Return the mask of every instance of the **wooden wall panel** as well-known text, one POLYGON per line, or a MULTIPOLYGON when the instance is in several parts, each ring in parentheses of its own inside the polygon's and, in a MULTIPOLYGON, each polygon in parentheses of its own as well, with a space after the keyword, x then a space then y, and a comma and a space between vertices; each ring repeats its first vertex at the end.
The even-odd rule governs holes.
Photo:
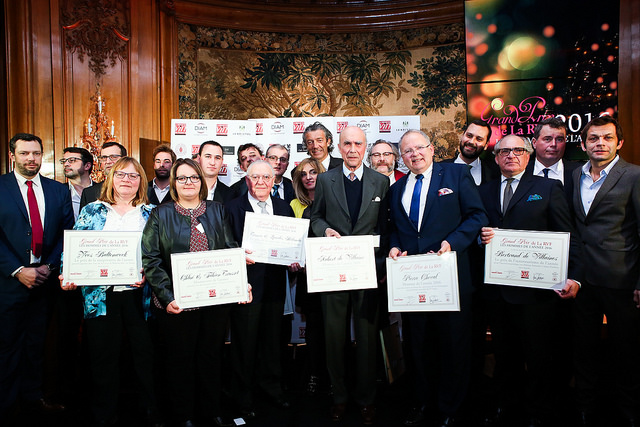
POLYGON ((621 0, 620 5, 619 82, 618 88, 619 106, 619 119, 623 128, 625 140, 621 153, 626 160, 636 164, 640 164, 640 123, 637 119, 640 115, 640 3, 635 0, 621 0))

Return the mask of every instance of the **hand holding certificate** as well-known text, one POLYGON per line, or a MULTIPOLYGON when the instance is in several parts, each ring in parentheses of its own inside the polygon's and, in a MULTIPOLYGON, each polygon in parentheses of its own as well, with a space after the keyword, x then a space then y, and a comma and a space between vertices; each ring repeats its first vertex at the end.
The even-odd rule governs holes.
POLYGON ((175 301, 181 309, 240 302, 244 302, 249 299, 245 258, 245 254, 243 248, 235 248, 196 252, 190 252, 171 255, 173 286, 175 301))
POLYGON ((570 233, 494 229, 494 237, 486 247, 485 266, 485 283, 526 287, 544 289, 562 289, 565 285, 567 278, 570 233))
POLYGON ((63 281, 74 283, 79 286, 88 285, 131 285, 141 280, 141 257, 140 248, 141 232, 124 232, 89 230, 65 230, 64 235, 63 272, 63 281))
POLYGON ((401 256, 396 259, 387 258, 388 306, 389 312, 455 311, 460 311, 459 293, 457 269, 457 257, 455 252, 446 252, 441 255, 433 253, 429 254, 406 256, 401 256))
POLYGON ((256 262, 289 266, 294 263, 298 263, 303 267, 305 263, 304 242, 307 236, 309 227, 309 220, 275 215, 264 215, 251 212, 247 212, 245 218, 242 247, 251 251, 251 259, 256 262))

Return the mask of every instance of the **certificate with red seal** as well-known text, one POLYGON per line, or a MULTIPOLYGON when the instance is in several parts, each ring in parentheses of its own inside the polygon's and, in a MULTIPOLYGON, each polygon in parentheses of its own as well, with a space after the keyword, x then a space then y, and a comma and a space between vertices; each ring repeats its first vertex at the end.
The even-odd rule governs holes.
POLYGON ((386 258, 387 273, 388 312, 424 312, 459 311, 460 307, 456 252, 452 251, 438 255, 433 253, 398 257, 398 259, 386 258))
POLYGON ((142 275, 141 248, 141 232, 133 231, 70 230, 65 230, 63 241, 63 281, 73 283, 78 286, 101 285, 131 285, 141 280, 142 275))
POLYGON ((304 242, 307 238, 309 226, 309 219, 295 218, 276 215, 269 215, 247 212, 244 225, 242 247, 253 251, 247 256, 256 262, 288 266, 293 263, 298 263, 301 267, 305 265, 304 242))
POLYGON ((343 236, 339 238, 333 237, 307 238, 305 244, 308 292, 323 292, 347 290, 369 289, 377 287, 377 283, 374 247, 378 244, 379 236, 367 235, 363 236, 343 236))
POLYGON ((570 241, 570 232, 549 232, 499 229, 495 228, 494 237, 486 247, 485 264, 485 283, 543 289, 562 289, 566 282, 568 271, 568 261, 570 241))
POLYGON ((207 251, 171 254, 171 261, 174 296, 178 306, 182 309, 248 301, 248 286, 245 255, 243 248, 233 248, 207 251))

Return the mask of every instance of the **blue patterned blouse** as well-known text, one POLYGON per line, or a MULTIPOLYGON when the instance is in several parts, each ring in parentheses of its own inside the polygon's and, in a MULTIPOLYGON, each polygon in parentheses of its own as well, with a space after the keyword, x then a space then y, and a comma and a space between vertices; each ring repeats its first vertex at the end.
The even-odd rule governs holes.
MULTIPOLYGON (((76 222, 73 228, 75 230, 103 230, 107 218, 108 208, 102 201, 96 201, 85 206, 80 213, 76 222)), ((96 317, 106 315, 106 292, 109 286, 83 286, 81 289, 84 300, 84 318, 87 319, 96 317)), ((143 307, 145 315, 145 319, 149 319, 151 312, 150 308, 151 296, 151 288, 146 281, 143 290, 143 307)), ((141 213, 144 220, 148 220, 151 211, 154 205, 143 205, 141 208, 141 213)))

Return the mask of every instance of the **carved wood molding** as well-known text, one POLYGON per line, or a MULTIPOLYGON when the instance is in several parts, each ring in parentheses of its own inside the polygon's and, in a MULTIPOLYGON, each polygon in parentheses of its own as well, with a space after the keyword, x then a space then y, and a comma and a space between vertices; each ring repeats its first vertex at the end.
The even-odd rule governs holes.
POLYGON ((60 23, 64 33, 65 47, 69 52, 77 52, 79 58, 82 62, 86 54, 89 60, 89 67, 98 81, 105 73, 105 69, 109 66, 113 67, 117 60, 128 61, 128 45, 130 38, 129 0, 65 0, 60 7, 60 23))
POLYGON ((321 33, 377 31, 407 29, 454 23, 462 23, 464 19, 464 5, 462 0, 442 0, 420 1, 411 0, 361 1, 320 0, 266 1, 243 1, 203 0, 197 1, 175 0, 158 0, 161 4, 162 9, 172 14, 180 22, 210 27, 258 31, 280 31, 290 33, 321 33))

